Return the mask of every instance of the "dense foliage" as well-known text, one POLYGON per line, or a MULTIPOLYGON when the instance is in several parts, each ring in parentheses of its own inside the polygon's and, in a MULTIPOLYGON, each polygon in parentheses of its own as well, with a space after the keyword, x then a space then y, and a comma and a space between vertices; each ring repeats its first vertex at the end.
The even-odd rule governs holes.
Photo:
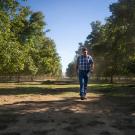
POLYGON ((0 75, 8 75, 23 74, 27 75, 48 74, 54 76, 62 75, 61 74, 61 69, 60 58, 56 50, 56 47, 54 41, 46 36, 45 30, 46 26, 42 12, 32 12, 28 6, 22 6, 27 4, 24 4, 25 0, 19 1, 21 0, 0 0, 0 75))
MULTIPOLYGON (((101 24, 101 22, 99 21, 92 22, 91 25, 92 30, 89 35, 88 35, 84 44, 79 44, 79 47, 77 52, 76 50, 77 55, 75 57, 80 53, 80 49, 84 46, 86 46, 89 50, 93 56, 95 61, 95 72, 96 76, 102 76, 111 77, 111 81, 113 81, 113 77, 115 76, 128 75, 134 75, 135 73, 135 24, 135 0, 119 0, 119 1, 110 5, 110 10, 112 14, 111 16, 107 18, 105 24, 101 24)), ((67 71, 71 70, 75 70, 69 67, 68 66, 67 71)), ((75 66, 75 62, 74 60, 74 64, 75 66)))

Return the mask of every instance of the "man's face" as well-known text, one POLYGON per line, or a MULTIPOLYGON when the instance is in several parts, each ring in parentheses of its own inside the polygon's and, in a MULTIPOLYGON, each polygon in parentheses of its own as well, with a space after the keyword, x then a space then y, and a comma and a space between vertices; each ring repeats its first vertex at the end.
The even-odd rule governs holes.
POLYGON ((83 54, 85 57, 88 53, 88 51, 86 50, 85 51, 84 49, 83 54))

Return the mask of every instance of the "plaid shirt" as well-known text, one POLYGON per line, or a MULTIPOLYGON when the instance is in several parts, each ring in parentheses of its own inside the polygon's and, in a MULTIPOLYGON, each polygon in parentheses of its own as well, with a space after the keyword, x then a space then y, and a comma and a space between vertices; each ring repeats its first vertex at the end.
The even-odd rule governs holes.
POLYGON ((77 61, 77 65, 79 70, 83 70, 87 71, 90 70, 91 66, 92 63, 93 65, 93 58, 89 55, 86 56, 82 55, 78 57, 77 61))

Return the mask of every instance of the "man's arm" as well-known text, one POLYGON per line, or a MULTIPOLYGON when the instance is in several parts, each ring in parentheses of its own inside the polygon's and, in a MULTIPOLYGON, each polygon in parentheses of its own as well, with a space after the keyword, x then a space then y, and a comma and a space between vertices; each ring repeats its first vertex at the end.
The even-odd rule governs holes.
POLYGON ((78 74, 79 66, 79 57, 77 58, 76 67, 76 71, 78 74))
POLYGON ((91 58, 91 68, 90 66, 91 70, 91 74, 93 72, 94 68, 94 61, 92 57, 91 58))
POLYGON ((93 72, 94 68, 94 61, 91 65, 91 72, 93 72))

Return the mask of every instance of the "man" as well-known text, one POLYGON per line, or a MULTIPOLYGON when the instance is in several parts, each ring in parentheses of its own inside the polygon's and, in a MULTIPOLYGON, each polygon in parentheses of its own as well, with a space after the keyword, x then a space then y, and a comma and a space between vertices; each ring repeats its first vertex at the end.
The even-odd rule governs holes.
POLYGON ((94 68, 94 64, 93 59, 89 54, 88 56, 88 52, 87 48, 83 48, 82 50, 82 54, 77 58, 76 70, 79 78, 80 88, 80 94, 81 100, 82 100, 86 99, 87 85, 88 81, 88 74, 93 72, 94 68))

